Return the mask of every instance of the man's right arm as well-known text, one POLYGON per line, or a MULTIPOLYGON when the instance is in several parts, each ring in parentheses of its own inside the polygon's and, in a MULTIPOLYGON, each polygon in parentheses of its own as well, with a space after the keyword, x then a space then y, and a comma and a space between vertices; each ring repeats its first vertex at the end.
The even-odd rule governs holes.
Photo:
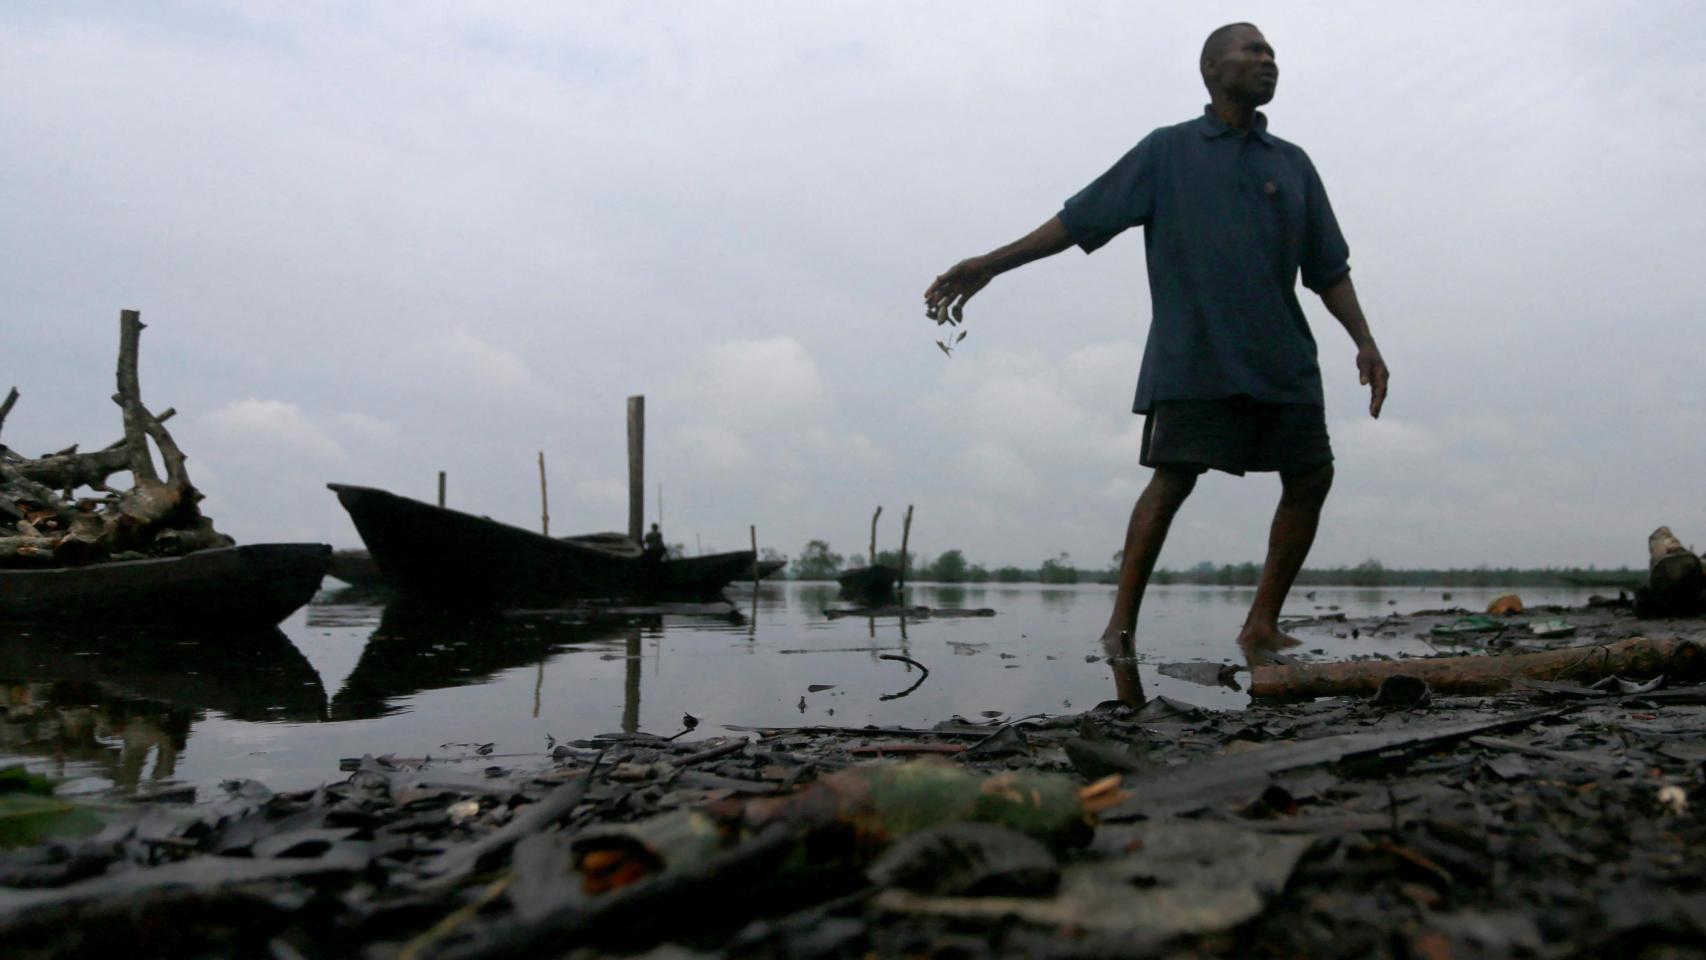
POLYGON ((984 255, 963 260, 936 278, 925 293, 927 317, 938 322, 958 323, 963 321, 963 304, 999 274, 1023 265, 1059 253, 1074 244, 1060 216, 1056 215, 1024 237, 984 255))

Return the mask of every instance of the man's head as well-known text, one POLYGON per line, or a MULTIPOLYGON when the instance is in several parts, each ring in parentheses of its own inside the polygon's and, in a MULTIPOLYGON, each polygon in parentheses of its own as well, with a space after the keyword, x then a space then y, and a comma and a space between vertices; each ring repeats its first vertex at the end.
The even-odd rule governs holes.
POLYGON ((1203 80, 1212 97, 1221 97, 1243 106, 1255 107, 1268 103, 1273 98, 1277 84, 1278 70, 1273 51, 1258 28, 1251 24, 1241 22, 1226 25, 1214 30, 1205 41, 1200 58, 1200 69, 1203 80))

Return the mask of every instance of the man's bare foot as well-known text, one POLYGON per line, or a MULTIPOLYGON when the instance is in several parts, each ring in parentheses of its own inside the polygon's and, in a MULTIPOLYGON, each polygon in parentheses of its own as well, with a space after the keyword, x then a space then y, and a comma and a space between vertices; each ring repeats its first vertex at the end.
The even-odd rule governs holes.
POLYGON ((1141 707, 1146 701, 1137 667, 1133 639, 1130 633, 1110 628, 1100 639, 1115 680, 1117 699, 1128 706, 1141 707))
POLYGON ((1129 632, 1110 628, 1101 636, 1101 644, 1108 658, 1123 658, 1128 659, 1135 656, 1133 638, 1129 632))
POLYGON ((1238 637, 1238 645, 1252 665, 1274 662, 1288 662, 1292 659, 1278 652, 1301 645, 1301 641, 1280 631, 1276 625, 1266 624, 1246 623, 1238 637))

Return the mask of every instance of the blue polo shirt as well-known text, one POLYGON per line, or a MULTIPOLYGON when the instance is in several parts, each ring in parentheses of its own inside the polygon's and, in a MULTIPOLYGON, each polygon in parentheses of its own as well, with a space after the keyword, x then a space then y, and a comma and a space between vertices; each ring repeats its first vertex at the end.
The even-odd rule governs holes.
POLYGON ((1315 292, 1324 291, 1349 271, 1348 250, 1316 170, 1302 149, 1268 133, 1266 117, 1259 112, 1248 136, 1230 127, 1206 108, 1202 117, 1153 131, 1106 172, 1066 202, 1060 216, 1074 242, 1089 254, 1129 227, 1143 226, 1153 313, 1133 409, 1146 415, 1156 401, 1219 399, 1243 394, 1262 402, 1324 405, 1316 345, 1296 295, 1296 279, 1315 292))

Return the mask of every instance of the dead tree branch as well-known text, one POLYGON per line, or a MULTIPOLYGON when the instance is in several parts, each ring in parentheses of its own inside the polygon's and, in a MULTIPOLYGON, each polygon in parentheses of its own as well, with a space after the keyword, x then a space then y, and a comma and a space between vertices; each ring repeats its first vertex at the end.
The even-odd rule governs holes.
POLYGON ((145 481, 160 481, 147 445, 146 410, 142 403, 139 384, 138 359, 140 334, 144 327, 138 311, 124 309, 121 313, 121 340, 116 372, 117 392, 113 398, 123 412, 124 432, 132 473, 139 485, 145 481))
POLYGON ((7 417, 20 396, 19 392, 14 385, 9 391, 7 396, 3 403, 0 403, 0 429, 3 429, 4 423, 7 417))
MULTIPOLYGON (((136 553, 176 555, 232 544, 232 539, 218 532, 196 507, 201 497, 192 485, 185 466, 187 458, 163 423, 176 411, 152 414, 142 401, 139 379, 140 333, 145 328, 137 311, 121 310, 115 401, 123 413, 124 438, 102 449, 80 454, 76 445, 30 460, 0 446, 0 564, 42 563, 82 564, 114 554, 136 553), (130 472, 132 488, 119 494, 106 483, 113 473, 130 472), (72 494, 82 486, 117 496, 72 501, 72 494), (154 460, 149 440, 160 453, 165 478, 154 460)), ((0 425, 19 397, 15 387, 0 406, 0 425)))

